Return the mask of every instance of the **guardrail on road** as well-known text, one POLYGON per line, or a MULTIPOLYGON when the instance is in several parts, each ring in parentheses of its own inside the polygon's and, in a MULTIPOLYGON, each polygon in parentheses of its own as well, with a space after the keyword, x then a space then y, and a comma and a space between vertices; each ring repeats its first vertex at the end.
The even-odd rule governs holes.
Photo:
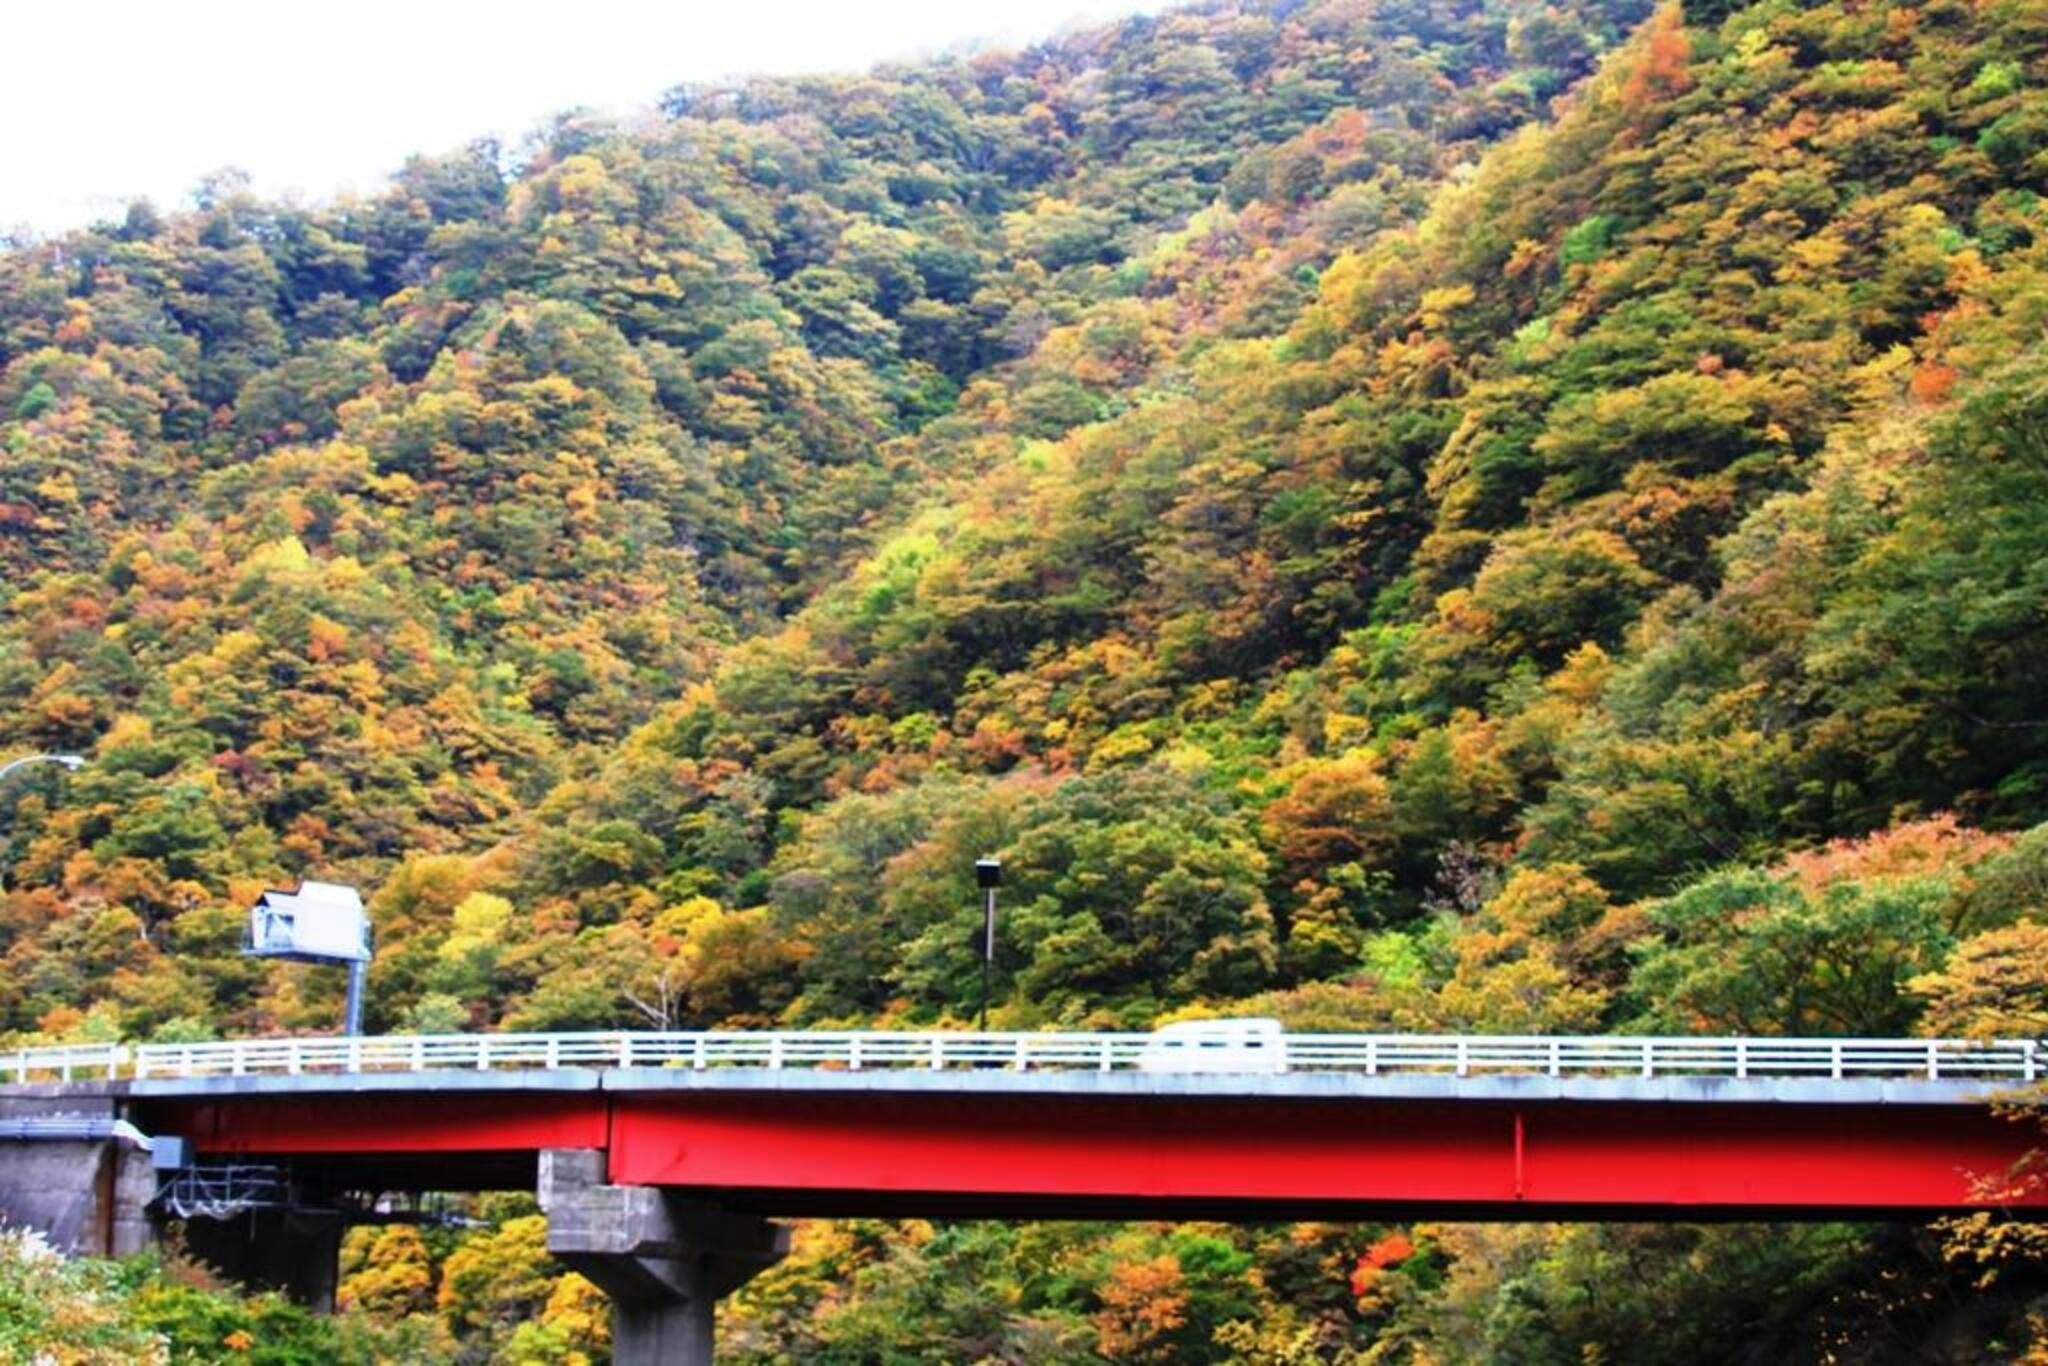
MULTIPOLYGON (((947 1031, 690 1032, 532 1033, 253 1039, 207 1043, 73 1045, 0 1051, 0 1085, 37 1081, 614 1067, 833 1069, 1001 1067, 1019 1070, 1206 1070, 1197 1065, 1159 1066, 1158 1036, 1144 1033, 971 1033, 947 1031)), ((2042 1076, 2037 1041, 1599 1036, 1288 1034, 1282 1036, 1281 1061, 1262 1070, 1305 1072, 1588 1075, 1605 1076, 1908 1078, 2033 1082, 2042 1076)))

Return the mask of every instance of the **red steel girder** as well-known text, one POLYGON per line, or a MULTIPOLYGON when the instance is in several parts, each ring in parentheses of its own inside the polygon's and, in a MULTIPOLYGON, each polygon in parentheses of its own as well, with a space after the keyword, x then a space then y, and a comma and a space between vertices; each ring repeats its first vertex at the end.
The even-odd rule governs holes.
POLYGON ((410 1183, 453 1190, 514 1168, 462 1162, 462 1154, 530 1154, 546 1148, 608 1148, 611 1181, 723 1192, 765 1212, 1070 1213, 1165 1217, 1202 1212, 1287 1217, 1387 1210, 1455 1217, 1917 1217, 1998 1203, 2048 1215, 2048 1191, 1995 1200, 1985 1193, 2043 1134, 1972 1105, 1247 1098, 1243 1096, 1031 1096, 996 1092, 954 1093, 659 1090, 624 1092, 411 1092, 149 1100, 148 1127, 193 1138, 201 1153, 288 1156, 403 1168, 410 1183))

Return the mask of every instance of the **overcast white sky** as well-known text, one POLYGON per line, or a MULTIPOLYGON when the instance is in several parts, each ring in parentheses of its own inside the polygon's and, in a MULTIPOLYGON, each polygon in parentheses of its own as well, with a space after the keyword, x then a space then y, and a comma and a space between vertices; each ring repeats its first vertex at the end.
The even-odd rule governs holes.
POLYGON ((131 198, 147 195, 163 209, 182 208, 200 176, 228 165, 250 172, 258 192, 323 198, 343 189, 371 190, 410 153, 445 151, 492 132, 512 141, 556 112, 581 105, 623 112, 649 107, 672 84, 739 74, 850 71, 980 38, 1012 46, 1049 36, 1071 22, 1166 8, 1167 0, 676 0, 665 4, 615 0, 341 0, 95 0, 91 3, 9 6, 0 76, 0 225, 52 232, 117 215, 131 198))

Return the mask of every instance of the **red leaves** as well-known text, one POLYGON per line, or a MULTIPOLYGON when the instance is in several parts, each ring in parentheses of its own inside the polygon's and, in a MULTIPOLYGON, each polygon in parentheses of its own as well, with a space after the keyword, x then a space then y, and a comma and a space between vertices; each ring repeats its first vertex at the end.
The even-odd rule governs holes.
POLYGON ((1365 1296, 1387 1268, 1397 1265, 1414 1255, 1416 1248, 1409 1236, 1403 1231, 1397 1230, 1374 1242, 1359 1258, 1350 1278, 1350 1285, 1353 1295, 1361 1298, 1365 1296))

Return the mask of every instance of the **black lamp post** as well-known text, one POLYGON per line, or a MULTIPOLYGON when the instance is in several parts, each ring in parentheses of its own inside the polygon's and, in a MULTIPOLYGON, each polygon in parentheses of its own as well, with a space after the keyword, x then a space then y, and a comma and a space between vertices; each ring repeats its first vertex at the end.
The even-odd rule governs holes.
POLYGON ((991 971, 995 948, 996 916, 996 890, 1002 882, 1002 866, 1000 860, 992 856, 984 856, 976 861, 975 868, 977 883, 982 890, 984 903, 984 924, 979 1021, 978 1028, 985 1033, 990 993, 991 971))
POLYGON ((0 764, 0 780, 19 769, 38 764, 56 764, 74 773, 84 766, 86 761, 82 756, 71 754, 30 754, 0 764))

